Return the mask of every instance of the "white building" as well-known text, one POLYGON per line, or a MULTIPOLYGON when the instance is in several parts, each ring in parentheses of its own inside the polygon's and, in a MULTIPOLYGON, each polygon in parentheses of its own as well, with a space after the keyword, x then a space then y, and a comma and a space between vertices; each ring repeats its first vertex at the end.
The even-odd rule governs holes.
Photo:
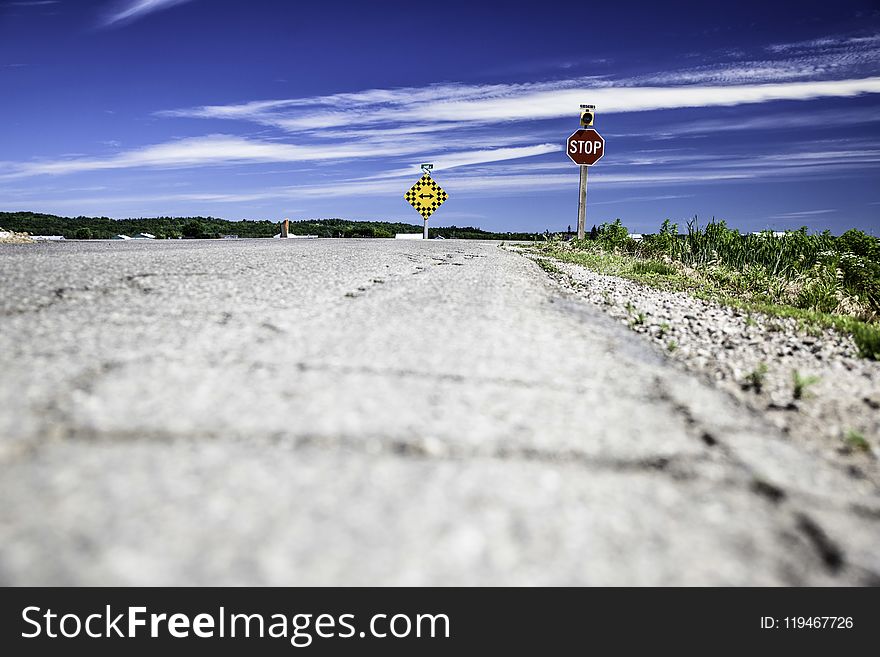
POLYGON ((143 232, 144 233, 139 233, 135 235, 134 235, 132 239, 156 239, 155 235, 149 233, 143 232))

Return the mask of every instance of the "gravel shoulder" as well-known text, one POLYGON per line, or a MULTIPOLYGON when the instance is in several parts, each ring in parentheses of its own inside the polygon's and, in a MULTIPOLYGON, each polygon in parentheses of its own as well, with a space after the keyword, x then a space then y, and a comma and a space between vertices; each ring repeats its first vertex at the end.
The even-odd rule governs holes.
MULTIPOLYGON (((795 319, 752 313, 693 297, 686 293, 663 291, 625 279, 594 272, 581 266, 552 259, 552 265, 543 267, 557 283, 653 343, 670 360, 731 395, 778 427, 787 439, 849 472, 854 477, 867 479, 880 487, 880 363, 860 358, 851 337, 830 329, 803 329, 795 319), (795 386, 796 376, 802 385, 795 386)), ((548 258, 526 252, 527 257, 539 260, 548 258)))

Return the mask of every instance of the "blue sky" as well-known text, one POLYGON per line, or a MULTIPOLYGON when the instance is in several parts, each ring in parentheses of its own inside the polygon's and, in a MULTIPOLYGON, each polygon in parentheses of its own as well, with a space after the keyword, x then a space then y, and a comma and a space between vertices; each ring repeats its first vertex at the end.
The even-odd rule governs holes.
POLYGON ((876 2, 599 3, 433 2, 297 2, 287 0, 0 0, 0 209, 111 216, 210 215, 232 219, 343 218, 421 222, 402 194, 418 178, 420 162, 435 162, 435 178, 451 196, 431 220, 431 225, 474 225, 493 230, 560 230, 576 222, 578 171, 564 153, 564 140, 577 126, 579 103, 597 104, 596 127, 606 139, 606 155, 590 172, 587 225, 620 217, 633 231, 652 231, 663 219, 722 218, 742 230, 795 228, 880 231, 880 14, 876 2))

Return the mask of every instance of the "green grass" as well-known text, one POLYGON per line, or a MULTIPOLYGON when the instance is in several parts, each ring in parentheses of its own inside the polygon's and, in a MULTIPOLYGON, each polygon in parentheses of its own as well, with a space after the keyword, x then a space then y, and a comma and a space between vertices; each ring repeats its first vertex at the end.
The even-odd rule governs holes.
POLYGON ((654 260, 637 260, 632 267, 633 273, 637 275, 651 275, 670 276, 676 273, 675 268, 665 263, 654 260))
POLYGON ((807 375, 807 376, 802 375, 796 370, 792 371, 793 385, 793 396, 795 400, 800 400, 805 398, 809 394, 808 389, 820 381, 820 377, 807 375))
POLYGON ((869 452, 870 450, 870 445, 863 435, 859 431, 853 430, 848 430, 845 436, 845 443, 852 449, 860 451, 869 452))
POLYGON ((880 327, 876 324, 868 324, 856 322, 852 324, 850 331, 859 350, 861 357, 876 360, 880 360, 880 327))

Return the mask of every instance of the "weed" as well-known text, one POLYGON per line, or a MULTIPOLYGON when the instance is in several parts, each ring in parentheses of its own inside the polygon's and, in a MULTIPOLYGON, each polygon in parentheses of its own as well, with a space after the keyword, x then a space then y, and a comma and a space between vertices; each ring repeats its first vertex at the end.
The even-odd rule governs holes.
POLYGON ((860 451, 869 452, 870 450, 870 445, 863 435, 863 434, 856 430, 850 428, 845 435, 845 443, 852 449, 860 451))
POLYGON ((667 344, 667 350, 671 353, 675 351, 678 347, 678 343, 674 340, 670 340, 667 344))
POLYGON ((664 322, 659 325, 658 337, 663 338, 669 332, 670 328, 669 324, 664 322))
POLYGON ((746 326, 751 327, 757 326, 757 323, 753 318, 751 313, 747 313, 745 321, 746 326))
POLYGON ((793 380, 793 396, 795 400, 800 400, 807 397, 809 393, 808 388, 814 385, 820 381, 820 377, 810 375, 806 376, 802 376, 797 370, 793 370, 792 374, 793 380))
POLYGON ((762 362, 757 365, 755 369, 746 376, 745 382, 742 387, 747 390, 751 388, 757 393, 761 394, 766 377, 769 370, 767 365, 762 362))

